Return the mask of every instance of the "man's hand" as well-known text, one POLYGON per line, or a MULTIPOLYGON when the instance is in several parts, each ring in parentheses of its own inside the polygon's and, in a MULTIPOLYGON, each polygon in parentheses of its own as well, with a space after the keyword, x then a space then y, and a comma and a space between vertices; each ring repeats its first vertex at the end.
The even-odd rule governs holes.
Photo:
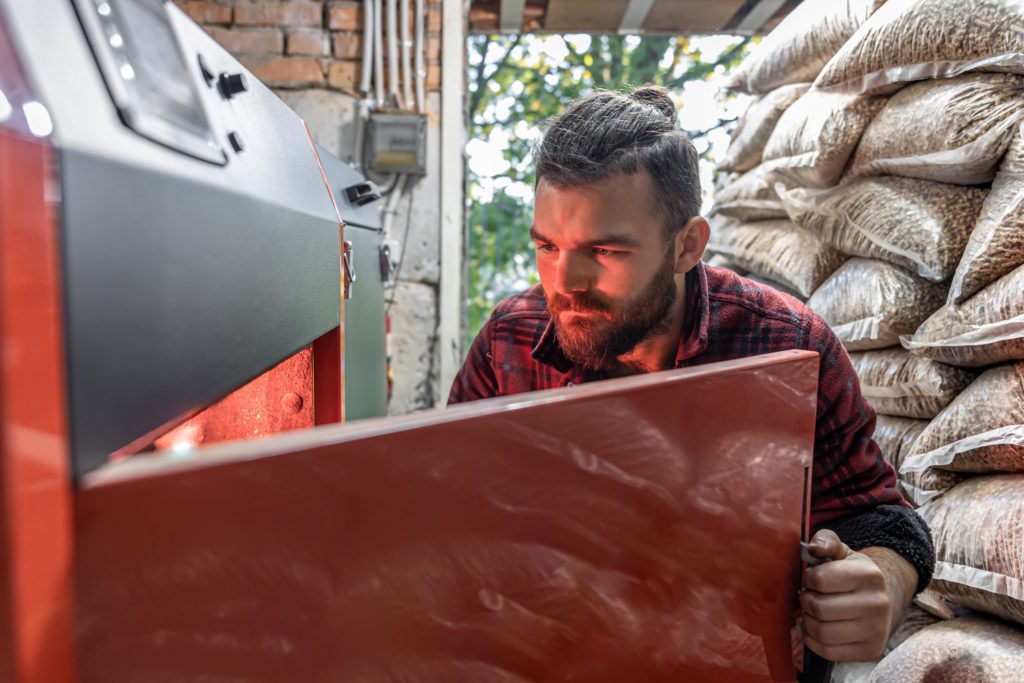
POLYGON ((806 645, 824 658, 835 661, 872 661, 881 656, 892 631, 900 622, 916 587, 917 573, 913 566, 889 548, 868 548, 855 553, 830 530, 820 530, 807 547, 812 556, 828 562, 807 569, 805 575, 805 591, 799 596, 803 614, 803 630, 806 645))

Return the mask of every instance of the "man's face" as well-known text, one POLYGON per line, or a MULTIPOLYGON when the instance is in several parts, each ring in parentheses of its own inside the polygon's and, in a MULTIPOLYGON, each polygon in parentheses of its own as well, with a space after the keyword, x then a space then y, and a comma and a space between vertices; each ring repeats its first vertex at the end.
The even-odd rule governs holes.
POLYGON ((541 179, 537 187, 534 220, 531 235, 536 245, 539 273, 560 346, 571 361, 592 369, 606 369, 646 338, 667 331, 666 327, 677 293, 674 245, 665 235, 663 218, 655 214, 653 184, 645 171, 627 176, 618 176, 576 188, 558 188, 541 179))

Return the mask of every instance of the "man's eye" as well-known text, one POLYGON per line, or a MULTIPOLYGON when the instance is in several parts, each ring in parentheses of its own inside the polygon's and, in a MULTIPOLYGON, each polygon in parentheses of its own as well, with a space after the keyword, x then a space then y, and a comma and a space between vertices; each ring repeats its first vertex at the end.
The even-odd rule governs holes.
POLYGON ((557 250, 553 245, 544 243, 537 243, 536 246, 537 250, 544 253, 553 253, 557 250))
POLYGON ((618 252, 604 248, 596 247, 592 249, 594 254, 600 256, 610 256, 615 254, 618 252))

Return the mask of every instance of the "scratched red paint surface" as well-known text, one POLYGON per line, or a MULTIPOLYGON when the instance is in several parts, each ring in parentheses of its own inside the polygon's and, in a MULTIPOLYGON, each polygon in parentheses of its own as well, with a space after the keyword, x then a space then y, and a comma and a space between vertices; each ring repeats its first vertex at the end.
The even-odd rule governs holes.
POLYGON ((490 401, 424 415, 320 429, 217 447, 182 458, 141 456, 107 468, 86 481, 76 500, 78 624, 82 682, 231 680, 236 681, 446 682, 585 681, 589 683, 793 680, 790 635, 798 581, 803 472, 812 455, 817 357, 801 351, 754 359, 490 401))

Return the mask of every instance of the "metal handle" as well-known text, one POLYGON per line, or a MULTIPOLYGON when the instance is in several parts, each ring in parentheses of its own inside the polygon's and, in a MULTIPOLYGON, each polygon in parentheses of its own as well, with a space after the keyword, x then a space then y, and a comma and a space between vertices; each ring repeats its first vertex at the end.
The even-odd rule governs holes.
POLYGON ((344 289, 344 298, 347 299, 351 298, 351 289, 350 285, 356 282, 357 276, 352 262, 353 242, 345 240, 343 247, 344 289))

